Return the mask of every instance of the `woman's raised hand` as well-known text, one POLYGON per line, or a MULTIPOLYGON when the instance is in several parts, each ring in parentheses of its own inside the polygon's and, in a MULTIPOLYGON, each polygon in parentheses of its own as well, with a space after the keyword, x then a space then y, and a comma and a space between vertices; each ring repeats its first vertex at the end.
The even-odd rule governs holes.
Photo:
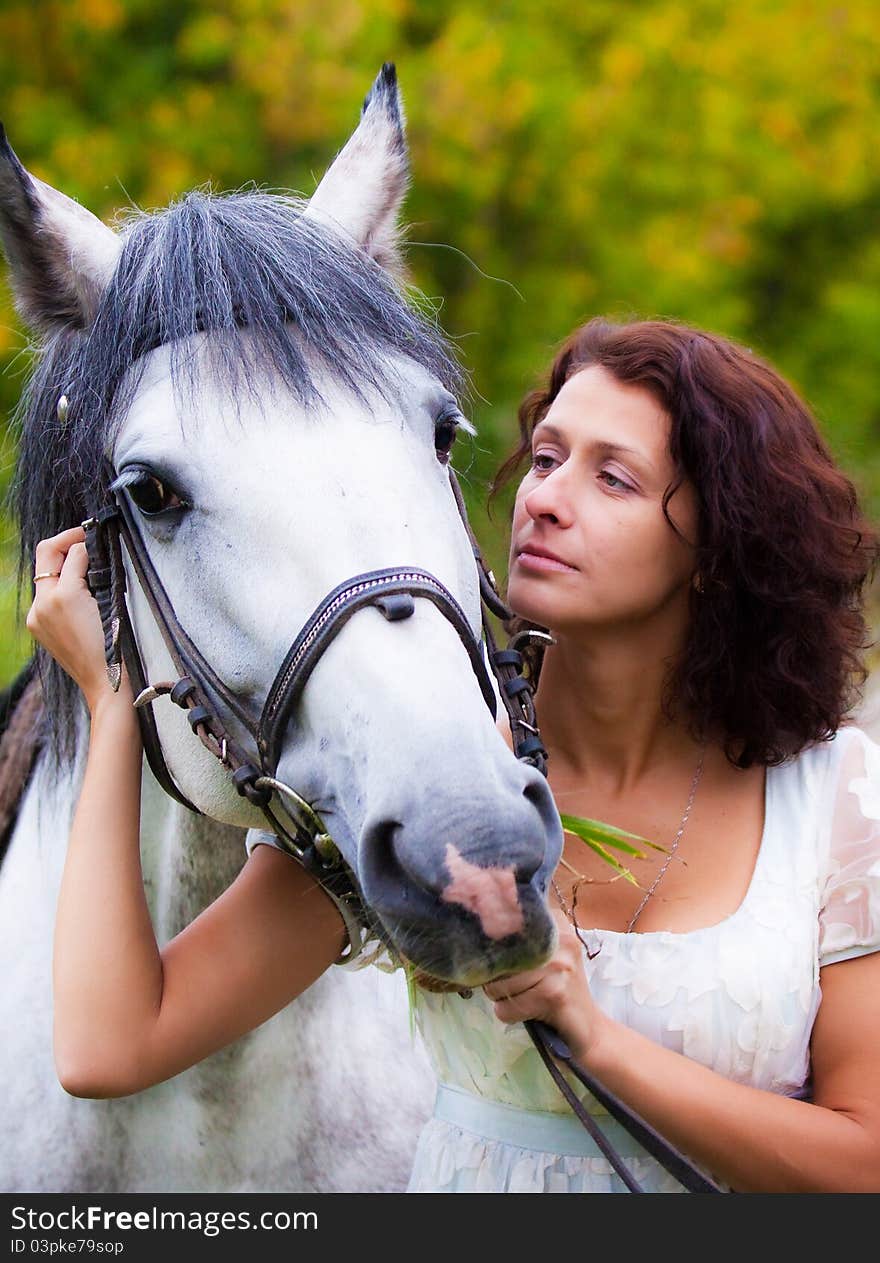
POLYGON ((583 946, 571 924, 559 908, 553 912, 558 934, 557 948, 550 960, 538 968, 498 979, 484 985, 483 990, 494 1003, 495 1016, 505 1024, 535 1019, 543 1021, 552 1027, 565 1039, 575 1059, 583 1065, 587 1062, 605 1019, 592 998, 583 964, 583 946))
MULTIPOLYGON (((86 584, 88 560, 82 527, 76 526, 39 542, 36 549, 35 576, 43 576, 35 584, 35 596, 26 621, 27 628, 33 636, 75 681, 82 691, 89 709, 93 712, 98 704, 114 696, 106 675, 103 632, 97 605, 86 584)), ((131 705, 131 691, 124 671, 120 692, 131 705)))

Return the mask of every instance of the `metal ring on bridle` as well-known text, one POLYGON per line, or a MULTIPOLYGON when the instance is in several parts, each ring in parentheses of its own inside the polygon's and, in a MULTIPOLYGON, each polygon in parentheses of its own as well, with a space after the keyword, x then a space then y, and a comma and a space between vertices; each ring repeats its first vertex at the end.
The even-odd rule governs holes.
POLYGON ((521 646, 531 640, 537 641, 546 647, 556 643, 554 638, 550 633, 537 630, 538 629, 524 629, 510 638, 508 642, 507 648, 513 650, 520 650, 521 646))
MULTIPOLYGON (((320 817, 310 804, 288 785, 269 775, 262 775, 253 782, 258 789, 270 788, 283 799, 289 798, 295 803, 298 810, 305 818, 305 824, 284 805, 284 810, 300 831, 308 834, 316 851, 327 866, 331 866, 340 861, 339 851, 320 817)), ((297 858, 303 857, 301 852, 297 858)), ((299 845, 294 843, 299 851, 299 845)))

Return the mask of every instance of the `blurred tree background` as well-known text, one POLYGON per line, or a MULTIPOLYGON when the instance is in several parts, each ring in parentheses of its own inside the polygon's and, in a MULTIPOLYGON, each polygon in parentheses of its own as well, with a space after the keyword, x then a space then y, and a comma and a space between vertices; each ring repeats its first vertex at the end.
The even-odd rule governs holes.
MULTIPOLYGON (((384 59, 396 61, 408 115, 414 183, 407 207, 412 279, 435 303, 471 374, 478 439, 457 449, 475 526, 499 572, 504 573, 504 505, 491 523, 483 510, 489 476, 514 439, 516 402, 546 365, 555 345, 576 323, 594 314, 677 318, 732 337, 769 358, 804 394, 874 519, 880 515, 880 195, 878 156, 880 33, 875 0, 739 0, 588 0, 583 5, 535 0, 224 0, 0 0, 0 112, 14 147, 31 171, 79 199, 109 223, 119 207, 154 208, 199 184, 227 190, 248 183, 309 193, 356 121, 361 100, 384 59)), ((30 362, 28 334, 17 320, 4 279, 0 284, 0 437, 4 486, 14 462, 13 410, 30 362)), ((14 630, 14 526, 6 516, 0 558, 0 684, 28 654, 27 636, 14 630)))

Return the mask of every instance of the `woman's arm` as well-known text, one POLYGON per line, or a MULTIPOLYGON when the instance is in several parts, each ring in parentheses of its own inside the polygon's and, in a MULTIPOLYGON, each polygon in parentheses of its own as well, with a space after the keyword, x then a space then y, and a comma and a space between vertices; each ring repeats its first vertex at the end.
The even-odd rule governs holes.
POLYGON ((559 915, 560 945, 553 959, 540 969, 489 984, 484 990, 496 1002, 495 1013, 504 1022, 541 1018, 560 1031, 579 1063, 679 1149, 742 1192, 880 1192, 880 951, 825 967, 821 972, 823 997, 811 1043, 814 1103, 806 1103, 736 1083, 678 1053, 671 1051, 601 1013, 590 995, 579 946, 570 925, 559 915))
POLYGON ((172 1076, 259 1025, 303 991, 340 955, 346 936, 336 907, 299 865, 267 846, 258 847, 230 888, 160 952, 157 946, 144 893, 139 851, 139 814, 142 750, 128 682, 114 695, 106 681, 100 620, 84 581, 87 561, 79 527, 40 544, 37 555, 37 571, 61 570, 60 579, 41 580, 27 625, 81 686, 93 720, 86 773, 71 832, 58 903, 54 949, 55 1055, 60 1082, 72 1094, 97 1097, 126 1095, 172 1076))
POLYGON ((811 1045, 813 1065, 813 1104, 735 1083, 681 1055, 661 1047, 618 1023, 603 1023, 586 1057, 586 1065, 597 1077, 671 1141, 737 1189, 746 1192, 880 1192, 880 1077, 877 1050, 880 1033, 880 952, 826 967, 822 972, 823 998, 811 1045))
POLYGON ((159 952, 144 895, 139 850, 140 747, 130 710, 108 707, 95 713, 86 777, 71 832, 57 912, 54 953, 55 1055, 60 1082, 73 1095, 97 1097, 127 1095, 173 1076, 262 1023, 306 989, 337 958, 345 945, 345 933, 336 907, 297 863, 270 847, 258 846, 231 887, 159 952))

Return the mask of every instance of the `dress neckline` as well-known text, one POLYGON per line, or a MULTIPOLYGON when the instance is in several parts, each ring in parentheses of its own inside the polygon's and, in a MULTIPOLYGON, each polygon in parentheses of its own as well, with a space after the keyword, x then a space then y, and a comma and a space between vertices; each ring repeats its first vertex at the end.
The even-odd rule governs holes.
POLYGON ((581 927, 582 933, 625 941, 666 939, 681 940, 694 936, 720 930, 730 924, 744 912, 757 886, 759 874, 766 859, 771 822, 772 806, 771 783, 775 783, 775 775, 779 765, 765 767, 763 829, 757 853, 748 886, 739 905, 727 916, 712 924, 682 931, 663 930, 627 931, 585 926, 581 927))

